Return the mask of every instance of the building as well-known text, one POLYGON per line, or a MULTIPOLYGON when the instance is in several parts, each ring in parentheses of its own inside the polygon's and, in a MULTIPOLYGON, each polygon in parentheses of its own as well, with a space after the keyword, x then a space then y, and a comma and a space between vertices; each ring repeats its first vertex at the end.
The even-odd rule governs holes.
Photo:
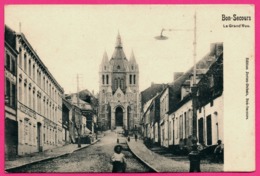
POLYGON ((73 125, 72 116, 72 107, 73 105, 63 97, 62 100, 62 122, 63 134, 62 136, 63 144, 67 144, 72 142, 71 137, 70 127, 71 129, 73 125))
POLYGON ((139 127, 140 119, 139 77, 139 69, 133 51, 128 61, 124 53, 120 35, 118 34, 116 41, 116 44, 114 52, 110 60, 109 60, 106 52, 104 53, 102 63, 100 64, 99 77, 99 105, 98 126, 104 129, 114 129, 117 127, 121 127, 125 129, 130 131, 139 127))
POLYGON ((5 49, 5 95, 5 157, 6 159, 10 159, 14 157, 18 154, 18 133, 17 112, 17 90, 16 92, 17 86, 17 58, 18 52, 16 49, 16 43, 15 38, 16 40, 15 32, 9 28, 10 27, 5 26, 5 45, 4 43, 5 49))
POLYGON ((16 49, 19 52, 17 66, 17 108, 18 134, 18 155, 23 155, 31 153, 38 152, 49 149, 54 148, 63 144, 62 139, 63 132, 62 123, 62 96, 64 92, 63 88, 59 84, 44 64, 23 33, 15 33, 16 49))
MULTIPOLYGON (((211 46, 215 46, 209 54, 208 54, 198 62, 196 66, 197 70, 196 79, 196 84, 198 85, 197 100, 197 120, 198 120, 196 129, 197 131, 197 137, 200 143, 207 146, 215 144, 218 139, 223 139, 223 98, 222 94, 223 90, 223 43, 216 43, 211 46), (214 101, 216 105, 213 107, 214 101)), ((193 106, 191 93, 191 89, 193 81, 193 74, 192 72, 193 68, 192 68, 180 76, 164 90, 160 99, 161 136, 161 145, 168 148, 181 148, 185 146, 189 151, 191 145, 191 138, 193 134, 193 106)))
POLYGON ((71 136, 72 142, 74 143, 79 140, 78 139, 79 134, 81 137, 81 143, 89 143, 87 138, 88 137, 92 136, 96 131, 95 132, 96 120, 96 112, 90 103, 87 102, 80 99, 86 97, 84 96, 79 96, 88 91, 86 90, 85 90, 78 93, 74 93, 66 96, 65 98, 67 102, 68 102, 73 106, 72 111, 74 115, 70 124, 71 136))
POLYGON ((161 93, 165 88, 168 84, 156 84, 152 82, 150 87, 141 92, 141 121, 140 123, 142 127, 142 133, 144 137, 148 137, 149 142, 151 142, 155 144, 159 144, 160 142, 160 136, 159 138, 160 132, 160 125, 158 125, 160 121, 160 99, 161 93), (148 132, 149 131, 150 134, 149 137, 147 136, 148 132), (146 115, 149 114, 149 116, 146 115))

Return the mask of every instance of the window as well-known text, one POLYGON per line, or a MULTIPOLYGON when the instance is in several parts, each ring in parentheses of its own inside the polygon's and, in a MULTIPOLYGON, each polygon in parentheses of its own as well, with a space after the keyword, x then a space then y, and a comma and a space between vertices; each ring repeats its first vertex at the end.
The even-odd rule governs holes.
POLYGON ((6 90, 5 91, 6 95, 5 95, 7 100, 6 103, 8 105, 10 105, 11 97, 11 93, 10 95, 11 91, 10 82, 7 78, 6 81, 6 90))
POLYGON ((22 50, 23 49, 19 48, 19 66, 22 67, 22 50))
POLYGON ((117 69, 120 69, 120 66, 118 64, 117 69))
POLYGON ((23 81, 19 80, 19 89, 18 87, 19 91, 18 89, 19 93, 19 101, 22 101, 22 82, 23 81))
POLYGON ((12 62, 11 71, 15 76, 16 72, 16 64, 14 59, 13 58, 11 64, 12 62))
POLYGON ((118 81, 119 80, 115 79, 115 89, 119 88, 118 87, 118 81))
POLYGON ((134 75, 133 78, 134 79, 133 84, 136 84, 136 75, 134 75))
POLYGON ((105 84, 105 77, 106 76, 102 75, 102 84, 105 84))
POLYGON ((106 75, 106 84, 109 84, 109 77, 110 76, 106 75))
POLYGON ((31 107, 31 88, 29 86, 28 96, 29 94, 29 105, 28 105, 30 109, 31 107))
POLYGON ((10 70, 11 60, 11 58, 9 54, 7 54, 6 57, 6 69, 9 70, 10 70))
POLYGON ((45 75, 43 78, 43 89, 45 92, 45 75))
POLYGON ((27 57, 25 53, 24 56, 24 72, 27 73, 27 57))
POLYGON ((123 89, 124 89, 124 81, 125 80, 121 79, 120 84, 120 88, 123 89))
POLYGON ((25 83, 24 88, 24 104, 27 105, 27 87, 25 83))
POLYGON ((29 69, 29 75, 31 78, 31 60, 29 60, 29 67, 28 65, 29 69))
POLYGON ((33 91, 33 105, 32 109, 35 110, 35 91, 33 91))
POLYGON ((35 65, 33 65, 33 79, 35 82, 35 65))
POLYGON ((132 75, 129 75, 129 83, 132 84, 132 75))

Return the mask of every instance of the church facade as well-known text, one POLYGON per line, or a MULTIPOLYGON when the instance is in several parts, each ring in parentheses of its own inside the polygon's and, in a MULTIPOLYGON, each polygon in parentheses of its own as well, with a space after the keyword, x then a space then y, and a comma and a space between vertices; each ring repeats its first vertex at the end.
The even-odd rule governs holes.
POLYGON ((118 33, 115 49, 111 59, 108 59, 108 56, 106 52, 104 53, 102 61, 100 65, 99 74, 99 108, 98 125, 105 129, 114 129, 117 127, 121 127, 126 130, 131 130, 135 129, 139 127, 140 115, 140 106, 139 83, 139 68, 134 55, 133 50, 129 59, 129 61, 126 57, 122 47, 121 37, 118 33))

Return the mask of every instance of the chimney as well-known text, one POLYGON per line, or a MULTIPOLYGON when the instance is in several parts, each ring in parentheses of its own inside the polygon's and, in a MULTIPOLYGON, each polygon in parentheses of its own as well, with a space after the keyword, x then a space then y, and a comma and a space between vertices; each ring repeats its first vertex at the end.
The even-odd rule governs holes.
POLYGON ((184 72, 174 72, 174 76, 173 81, 175 81, 176 80, 184 74, 184 72))

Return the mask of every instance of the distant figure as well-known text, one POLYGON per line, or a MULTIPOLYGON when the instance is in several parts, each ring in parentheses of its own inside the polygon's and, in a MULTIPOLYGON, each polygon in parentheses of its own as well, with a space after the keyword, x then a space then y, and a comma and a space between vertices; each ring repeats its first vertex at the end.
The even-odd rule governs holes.
POLYGON ((136 133, 135 135, 135 140, 136 142, 138 137, 136 133))
POLYGON ((112 157, 111 159, 113 163, 113 167, 112 171, 113 173, 120 172, 125 172, 126 168, 126 161, 125 157, 123 153, 121 153, 122 151, 122 146, 120 145, 116 145, 114 148, 114 152, 115 152, 112 157))
POLYGON ((217 161, 217 163, 221 161, 222 163, 223 161, 223 148, 222 141, 220 140, 217 141, 218 144, 214 151, 214 159, 216 163, 217 161))

